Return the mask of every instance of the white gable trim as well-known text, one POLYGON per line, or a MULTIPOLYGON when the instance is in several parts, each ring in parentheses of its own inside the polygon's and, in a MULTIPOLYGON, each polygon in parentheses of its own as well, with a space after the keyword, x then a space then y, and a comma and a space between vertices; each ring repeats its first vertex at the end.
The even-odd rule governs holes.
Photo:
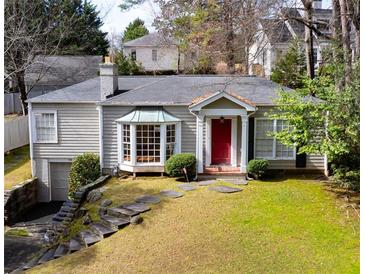
POLYGON ((225 92, 218 92, 189 107, 190 110, 193 111, 200 111, 204 106, 208 105, 217 100, 221 98, 225 98, 241 106, 247 110, 248 111, 255 111, 256 109, 257 108, 244 102, 225 92))

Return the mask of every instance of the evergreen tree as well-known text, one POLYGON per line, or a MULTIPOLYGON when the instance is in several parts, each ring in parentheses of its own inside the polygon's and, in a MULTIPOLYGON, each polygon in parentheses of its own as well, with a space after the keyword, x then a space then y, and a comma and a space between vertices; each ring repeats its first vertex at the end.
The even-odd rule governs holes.
POLYGON ((71 32, 62 40, 57 53, 59 54, 82 55, 106 55, 108 51, 109 43, 106 37, 107 33, 100 30, 100 28, 103 24, 95 5, 91 4, 88 0, 66 0, 64 1, 57 1, 59 6, 60 4, 64 15, 73 19, 74 23, 71 32))
POLYGON ((123 38, 123 42, 125 42, 139 38, 148 34, 149 32, 147 28, 145 27, 144 22, 144 21, 138 18, 136 19, 128 25, 124 32, 123 38))
POLYGON ((294 89, 303 87, 303 81, 305 77, 306 73, 306 67, 305 56, 302 49, 301 44, 299 40, 293 40, 289 47, 287 52, 279 59, 272 70, 271 79, 273 81, 283 85, 294 89))

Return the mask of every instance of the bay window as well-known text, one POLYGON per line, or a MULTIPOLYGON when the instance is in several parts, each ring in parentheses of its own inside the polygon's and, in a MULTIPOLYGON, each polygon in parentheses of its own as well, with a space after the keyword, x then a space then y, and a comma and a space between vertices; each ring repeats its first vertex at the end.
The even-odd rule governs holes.
POLYGON ((130 133, 130 125, 124 124, 123 127, 123 160, 127 162, 130 162, 131 160, 131 150, 130 133))
POLYGON ((137 163, 160 163, 160 125, 136 125, 137 134, 136 143, 136 157, 137 163))
POLYGON ((260 119, 255 119, 255 158, 274 159, 295 159, 294 148, 286 146, 282 144, 274 137, 270 136, 270 132, 279 132, 289 127, 286 121, 282 120, 260 119))
POLYGON ((174 154, 175 148, 175 144, 176 140, 175 135, 176 135, 175 124, 171 124, 173 125, 167 125, 166 128, 166 160, 167 160, 174 154))
POLYGON ((57 143, 57 118, 56 111, 46 111, 38 112, 38 111, 33 113, 33 130, 34 142, 37 143, 57 143))

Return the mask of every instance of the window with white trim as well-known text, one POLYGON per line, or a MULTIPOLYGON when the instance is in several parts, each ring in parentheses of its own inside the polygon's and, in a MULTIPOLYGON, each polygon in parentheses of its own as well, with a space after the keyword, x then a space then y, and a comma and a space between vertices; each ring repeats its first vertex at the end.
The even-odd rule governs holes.
POLYGON ((34 118, 35 142, 46 143, 53 143, 57 142, 57 120, 56 113, 55 111, 53 112, 36 112, 33 114, 34 118))
POLYGON ((157 61, 157 49, 152 49, 152 61, 157 61))
POLYGON ((175 124, 171 124, 166 126, 166 160, 167 160, 174 154, 176 143, 176 128, 175 124))
POLYGON ((136 131, 137 135, 136 140, 137 151, 136 156, 137 163, 160 163, 160 125, 136 125, 136 131))
POLYGON ((268 135, 272 132, 279 132, 289 127, 286 121, 282 120, 256 119, 255 122, 256 131, 255 142, 255 158, 274 159, 294 159, 294 149, 290 147, 281 144, 275 137, 268 135))
POLYGON ((129 162, 131 161, 131 148, 130 131, 130 125, 128 124, 123 124, 123 160, 129 162))

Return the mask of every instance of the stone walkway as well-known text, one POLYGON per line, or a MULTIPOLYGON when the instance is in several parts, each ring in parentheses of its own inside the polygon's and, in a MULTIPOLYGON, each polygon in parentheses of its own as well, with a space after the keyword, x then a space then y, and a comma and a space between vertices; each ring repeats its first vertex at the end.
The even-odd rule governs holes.
MULTIPOLYGON (((150 204, 157 204, 161 202, 161 196, 173 199, 183 197, 184 193, 169 189, 163 190, 157 195, 143 195, 136 198, 133 203, 127 203, 111 207, 104 207, 105 203, 101 202, 101 207, 106 208, 106 211, 99 211, 100 221, 92 222, 87 229, 83 230, 69 241, 61 243, 47 250, 40 256, 34 258, 25 265, 22 269, 24 270, 29 269, 35 266, 80 250, 94 244, 124 228, 130 224, 140 224, 143 220, 140 214, 151 210, 150 204)), ((211 185, 219 182, 219 180, 207 180, 194 183, 186 183, 177 185, 177 187, 184 191, 194 191, 199 187, 209 186, 209 190, 225 193, 230 193, 242 191, 242 188, 232 187, 220 185, 212 186, 211 185)), ((247 185, 246 181, 242 179, 224 179, 223 181, 237 185, 247 185)), ((74 214, 76 210, 71 203, 66 206, 65 204, 62 212, 74 214)))

